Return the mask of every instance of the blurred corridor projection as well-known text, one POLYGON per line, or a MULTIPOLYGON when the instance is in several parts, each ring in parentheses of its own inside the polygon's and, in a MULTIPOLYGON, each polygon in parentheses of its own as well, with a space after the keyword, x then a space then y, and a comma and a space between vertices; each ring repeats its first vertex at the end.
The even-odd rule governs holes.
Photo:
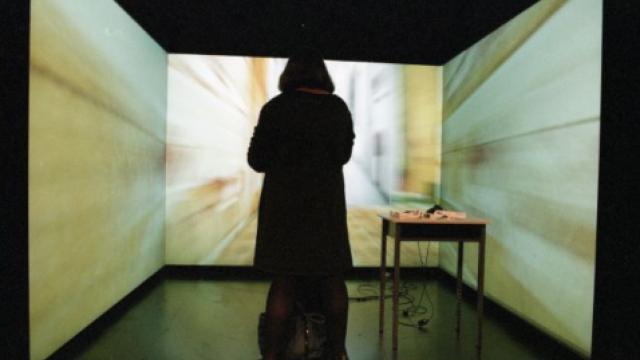
MULTIPOLYGON (((168 85, 167 166, 167 227, 166 258, 168 264, 233 265, 251 265, 254 251, 257 207, 263 176, 249 167, 246 161, 246 153, 262 104, 279 93, 278 80, 287 59, 170 54, 169 59, 168 85)), ((352 158, 344 167, 351 242, 355 266, 374 266, 379 263, 379 225, 375 216, 376 209, 410 199, 425 206, 436 200, 440 173, 441 67, 405 65, 327 61, 327 66, 336 86, 336 94, 345 100, 352 113, 356 136, 352 158)), ((403 265, 419 265, 415 249, 406 248, 403 265)))
POLYGON ((29 243, 30 351, 33 360, 46 358, 164 265, 166 76, 166 53, 114 1, 34 0, 31 4, 31 18, 29 120, 29 243))
MULTIPOLYGON (((280 93, 276 85, 288 59, 215 55, 167 54, 114 0, 35 0, 31 2, 29 93, 29 322, 31 359, 44 360, 165 265, 253 265, 258 203, 264 176, 248 166, 246 153, 263 104, 280 93)), ((352 258, 356 267, 377 267, 380 262, 380 210, 427 208, 435 204, 488 219, 485 296, 587 357, 590 353, 594 286, 600 117, 602 0, 542 0, 441 66, 325 61, 337 92, 350 108, 356 135, 351 160, 343 167, 352 258)), ((427 265, 455 274, 458 249, 455 244, 430 245, 427 265)), ((475 288, 477 280, 476 246, 466 246, 463 266, 464 282, 475 288)), ((427 250, 413 243, 401 248, 402 267, 421 266, 427 250)), ((387 251, 387 264, 392 264, 392 251, 387 251)))
MULTIPOLYGON (((602 36, 602 2, 598 0, 546 1, 538 3, 444 65, 442 164, 442 199, 445 206, 469 211, 492 220, 487 233, 486 295, 586 356, 590 354, 594 283, 600 117, 601 44, 602 36)), ((440 266, 454 275, 456 262, 456 246, 445 245, 440 248, 440 266)), ((477 279, 475 249, 471 248, 471 254, 465 257, 465 280, 474 287, 477 279)))

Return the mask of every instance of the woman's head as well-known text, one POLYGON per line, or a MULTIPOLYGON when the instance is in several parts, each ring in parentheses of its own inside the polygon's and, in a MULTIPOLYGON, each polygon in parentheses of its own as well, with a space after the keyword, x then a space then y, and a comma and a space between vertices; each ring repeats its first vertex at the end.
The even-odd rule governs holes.
POLYGON ((322 89, 332 93, 334 92, 334 85, 322 58, 318 52, 312 49, 307 48, 300 51, 290 57, 279 79, 279 88, 282 92, 304 87, 322 89))

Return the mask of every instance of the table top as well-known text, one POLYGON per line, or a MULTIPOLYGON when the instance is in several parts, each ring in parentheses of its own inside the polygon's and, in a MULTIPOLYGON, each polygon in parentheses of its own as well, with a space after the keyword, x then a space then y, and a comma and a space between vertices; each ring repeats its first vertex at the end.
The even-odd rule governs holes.
POLYGON ((378 216, 391 222, 396 223, 421 224, 450 224, 473 225, 485 225, 489 224, 489 220, 478 218, 468 217, 464 219, 455 219, 451 218, 437 219, 422 218, 408 219, 401 219, 397 217, 392 216, 388 213, 379 213, 378 216))

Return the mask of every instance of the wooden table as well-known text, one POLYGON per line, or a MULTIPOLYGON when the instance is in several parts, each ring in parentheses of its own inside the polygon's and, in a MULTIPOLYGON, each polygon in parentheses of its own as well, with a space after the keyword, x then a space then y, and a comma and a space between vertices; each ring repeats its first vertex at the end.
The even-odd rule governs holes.
POLYGON ((395 237, 394 246, 394 256, 392 320, 392 348, 395 353, 398 347, 398 310, 400 259, 400 245, 402 241, 454 241, 458 243, 457 271, 457 282, 456 335, 460 336, 460 322, 462 287, 462 268, 465 242, 477 242, 479 246, 478 259, 477 308, 478 317, 477 350, 481 349, 482 333, 484 279, 485 244, 486 225, 488 221, 476 218, 457 219, 400 219, 387 214, 378 214, 382 221, 381 250, 379 313, 379 334, 382 341, 384 326, 384 310, 386 274, 386 237, 391 236, 395 237))

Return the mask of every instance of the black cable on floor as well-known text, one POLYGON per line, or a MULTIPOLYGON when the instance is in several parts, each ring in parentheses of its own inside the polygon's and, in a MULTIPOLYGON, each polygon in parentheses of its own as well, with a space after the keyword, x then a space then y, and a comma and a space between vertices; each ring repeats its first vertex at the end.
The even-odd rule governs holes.
MULTIPOLYGON (((422 281, 422 287, 419 299, 417 303, 415 299, 410 293, 411 290, 415 290, 418 286, 407 281, 400 281, 399 288, 399 302, 398 307, 401 314, 406 317, 412 318, 419 316, 429 314, 415 323, 411 323, 399 321, 400 325, 412 327, 421 330, 432 320, 435 314, 433 302, 426 288, 426 283, 422 281), (422 304, 425 294, 427 299, 429 306, 423 306, 422 304), (432 310, 429 312, 429 307, 432 310)), ((379 284, 368 283, 358 285, 358 293, 362 295, 355 297, 349 297, 349 300, 360 302, 365 301, 379 300, 379 284)), ((418 250, 418 255, 421 263, 421 267, 425 268, 428 260, 430 243, 428 243, 425 259, 423 263, 422 252, 420 246, 420 241, 417 242, 418 250)), ((392 291, 393 282, 387 282, 385 290, 385 294, 392 291)), ((385 295, 385 299, 392 297, 392 294, 385 295)))

